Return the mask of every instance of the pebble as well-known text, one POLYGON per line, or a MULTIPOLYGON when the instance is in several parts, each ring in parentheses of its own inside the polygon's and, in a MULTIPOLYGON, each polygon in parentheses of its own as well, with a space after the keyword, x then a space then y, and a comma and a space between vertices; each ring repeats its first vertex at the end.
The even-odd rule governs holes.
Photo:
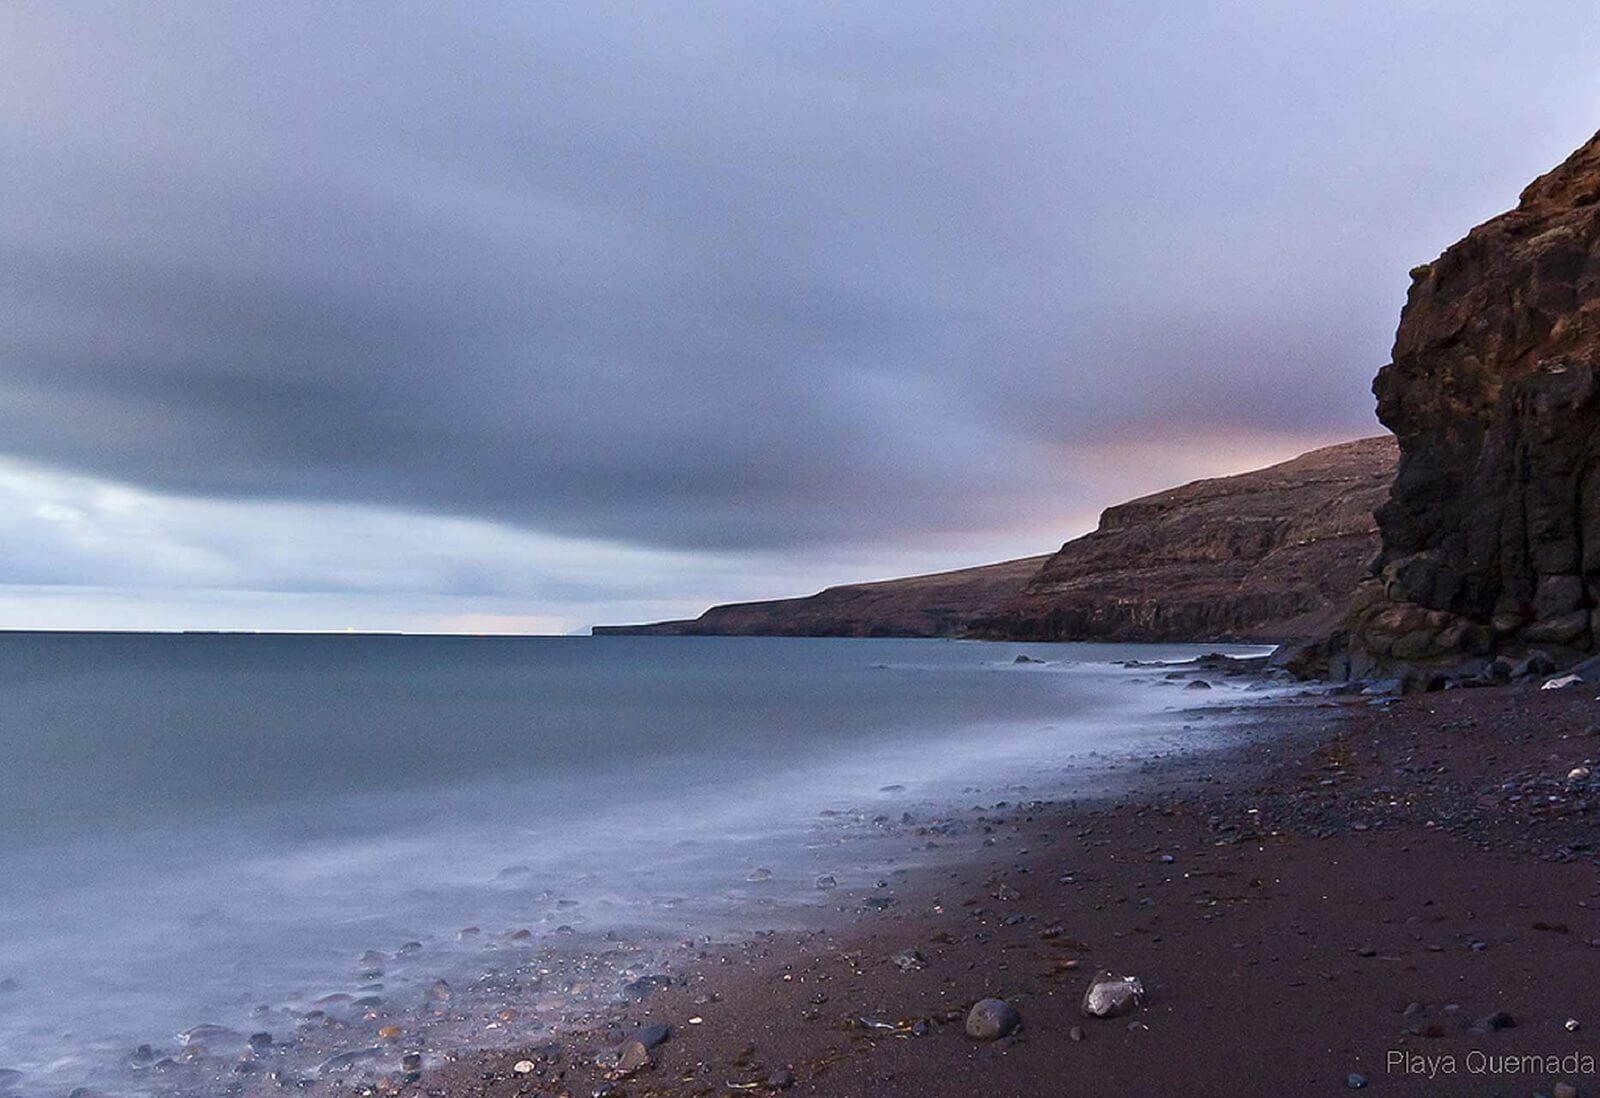
POLYGON ((389 1053, 382 1047, 370 1047, 338 1054, 324 1061, 318 1068, 319 1073, 325 1074, 348 1071, 361 1064, 386 1057, 389 1053))
POLYGON ((1079 1026, 1072 1026, 1069 1031, 1069 1039, 1075 1042, 1080 1042, 1086 1039, 1085 1031, 1079 1026))
POLYGON ((653 974, 640 977, 626 984, 623 989, 626 994, 641 1000, 660 990, 670 988, 672 984, 672 978, 664 974, 653 974))
POLYGON ((1579 1093, 1576 1087, 1569 1083, 1563 1082, 1555 1085, 1552 1093, 1554 1098, 1578 1098, 1579 1093))
POLYGON ((1351 1072, 1347 1076, 1346 1084, 1348 1089, 1364 1089, 1368 1084, 1368 1078, 1363 1074, 1355 1072, 1351 1072))
POLYGON ((816 878, 815 887, 820 890, 829 890, 837 887, 837 881, 835 877, 831 875, 824 874, 816 878))
POLYGON ((757 883, 767 881, 771 879, 773 875, 771 870, 763 867, 758 867, 750 872, 745 878, 747 882, 757 883))
POLYGON ((1487 1032, 1496 1032, 1504 1029, 1515 1028, 1516 1022, 1513 1016, 1504 1011, 1496 1011, 1477 1020, 1472 1028, 1487 1032))
POLYGON ((913 948, 908 948, 895 953, 890 959, 893 964, 902 971, 910 971, 923 969, 927 967, 927 960, 919 951, 913 948))
POLYGON ((979 1001, 971 1009, 966 1017, 965 1030, 969 1037, 983 1041, 996 1040, 1013 1032, 1021 1024, 1021 1016, 1013 1006, 1003 1000, 991 998, 979 1001))
POLYGON ((180 1041, 185 1045, 212 1043, 223 1043, 241 1037, 238 1033, 224 1026, 213 1024, 201 1024, 184 1031, 179 1036, 180 1041))
POLYGON ((787 1090, 795 1084, 795 1076, 788 1069, 778 1069, 770 1074, 765 1082, 767 1088, 773 1090, 787 1090))
POLYGON ((530 1060, 520 1060, 513 1065, 513 1071, 518 1074, 531 1074, 535 1069, 536 1065, 530 1060))
POLYGON ((1129 976, 1118 976, 1103 970, 1094 977, 1085 993, 1082 1003, 1082 1011, 1086 1016, 1104 1018, 1116 1017, 1129 1013, 1142 1003, 1144 992, 1143 984, 1138 978, 1129 976))
POLYGON ((638 1040, 629 1040, 622 1046, 616 1069, 619 1074, 631 1074, 650 1064, 651 1060, 649 1051, 643 1042, 638 1040))

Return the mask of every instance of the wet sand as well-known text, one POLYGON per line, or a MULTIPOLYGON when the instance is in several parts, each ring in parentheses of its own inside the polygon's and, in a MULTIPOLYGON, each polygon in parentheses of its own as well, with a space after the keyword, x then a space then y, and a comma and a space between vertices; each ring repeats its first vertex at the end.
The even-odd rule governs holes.
MULTIPOLYGON (((319 1089, 437 1096, 805 1094, 839 1096, 1344 1093, 1360 1074, 1371 1093, 1429 1095, 1600 1092, 1592 1036, 1600 1030, 1600 844, 1590 783, 1567 775, 1600 754, 1600 701, 1593 686, 1551 691, 1515 686, 1410 697, 1386 704, 1347 698, 1273 715, 1290 730, 1230 754, 1157 768, 1145 791, 1115 803, 1014 805, 972 813, 949 844, 971 848, 957 864, 897 876, 886 888, 842 895, 828 927, 684 949, 660 960, 661 989, 575 1024, 555 1041, 542 1034, 502 1050, 427 1058, 418 1077, 319 1083, 319 1089), (1079 1005, 1092 973, 1101 968, 1140 977, 1148 994, 1143 1008, 1122 1019, 1085 1019, 1079 1005), (966 1037, 962 1020, 973 1001, 994 995, 1012 1002, 1024 1022, 1013 1036, 985 1044, 966 1037), (671 1027, 644 1065, 623 1074, 603 1054, 652 1023, 671 1027)), ((490 1024, 462 1009, 457 1024, 490 1024)))

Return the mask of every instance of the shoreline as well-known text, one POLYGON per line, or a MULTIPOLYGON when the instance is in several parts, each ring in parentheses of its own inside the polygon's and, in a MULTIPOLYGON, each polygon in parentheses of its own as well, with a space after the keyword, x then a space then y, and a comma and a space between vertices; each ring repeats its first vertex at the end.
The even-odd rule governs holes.
POLYGON ((1239 1095, 1342 1091, 1358 1079, 1380 1094, 1548 1093, 1559 1081, 1600 1092, 1593 1060, 1581 1060, 1600 1015, 1586 1016, 1600 940, 1594 796, 1566 774, 1600 752, 1593 692, 1513 686, 1385 701, 1345 699, 1273 708, 1274 733, 1222 753, 1158 764, 1141 791, 1106 802, 1038 804, 979 813, 971 854, 957 863, 911 871, 893 884, 893 901, 813 931, 757 935, 746 943, 701 943, 664 967, 662 986, 554 1041, 446 1056, 409 1081, 380 1080, 375 1092, 447 1098, 553 1095, 927 1095, 1197 1092, 1239 1095), (1079 1003, 1092 974, 1101 967, 1142 979, 1148 1001, 1127 1019, 1084 1019, 1079 1003), (1024 1024, 1009 1038, 980 1044, 962 1032, 967 1007, 991 995, 1015 1004, 1024 1024), (670 1038, 613 1068, 603 1054, 654 1025, 670 1026, 670 1038))
MULTIPOLYGON (((572 773, 573 787, 492 774, 484 780, 320 799, 297 789, 251 816, 213 821, 204 803, 153 821, 121 846, 129 862, 159 871, 171 934, 144 942, 140 926, 85 922, 80 970, 105 991, 62 979, 58 996, 34 953, 0 971, 0 1021, 7 1026, 0 1092, 63 1098, 70 1094, 252 1095, 286 1087, 332 1092, 403 1075, 412 1052, 427 1075, 455 1050, 563 1040, 599 1026, 624 983, 693 964, 708 932, 729 949, 767 929, 844 926, 857 904, 899 890, 908 868, 966 858, 976 829, 970 805, 1069 791, 1116 789, 1148 780, 1143 760, 1234 741, 1239 705, 1258 710, 1266 696, 1236 665, 1172 667, 1200 649, 1074 650, 1063 660, 931 649, 919 643, 868 658, 829 647, 815 664, 844 677, 831 710, 788 707, 772 727, 884 729, 859 744, 819 735, 823 756, 753 750, 773 738, 740 737, 736 751, 667 754, 658 764, 572 773), (346 837, 300 844, 321 868, 306 885, 278 881, 274 849, 251 838, 308 811, 306 834, 346 819, 361 821, 346 837), (660 791, 636 804, 688 810, 675 817, 641 813, 624 797, 617 818, 576 814, 575 804, 616 799, 616 790, 660 791), (135 1003, 120 978, 129 964, 164 971, 172 991, 135 1003), (733 799, 719 802, 718 757, 754 765, 733 799), (566 824, 591 820, 591 842, 562 854, 566 824), (201 875, 215 848, 241 854, 221 879, 201 875), (176 821, 198 842, 152 859, 176 821), (1186 694, 1172 676, 1200 673, 1219 689, 1186 694), (648 780, 606 787, 597 777, 638 772, 648 780), (320 904, 321 920, 302 917, 301 898, 320 904), (427 822, 429 806, 441 806, 448 829, 427 822), (834 875, 836 888, 816 889, 816 878, 834 875), (565 820, 545 809, 566 803, 565 820)), ((23 895, 39 897, 52 847, 41 841, 14 858, 23 895)), ((39 902, 14 912, 23 931, 51 929, 39 902)), ((773 659, 754 650, 734 663, 763 674, 773 659)), ((352 757, 368 741, 359 733, 339 743, 352 757)), ((788 697, 814 689, 791 674, 788 697)), ((760 722, 772 707, 765 701, 745 716, 760 722)), ((96 882, 110 896, 117 875, 96 882)))

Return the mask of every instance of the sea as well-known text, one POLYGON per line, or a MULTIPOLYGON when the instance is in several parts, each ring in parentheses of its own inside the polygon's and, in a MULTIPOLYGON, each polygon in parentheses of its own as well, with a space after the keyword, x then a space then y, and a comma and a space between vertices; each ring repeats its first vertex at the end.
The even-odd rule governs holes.
MULTIPOLYGON (((522 999, 518 1034, 557 1032, 581 981, 554 982, 551 957, 618 955, 613 969, 586 967, 581 991, 604 998, 649 968, 652 943, 728 940, 767 929, 801 927, 864 897, 892 897, 894 881, 921 861, 956 856, 979 841, 952 822, 958 810, 1111 791, 1142 760, 1225 745, 1233 713, 1272 694, 1259 681, 1210 675, 1211 690, 1185 690, 1170 670, 1216 646, 998 643, 885 639, 0 633, 0 1095, 176 1094, 163 1070, 201 1059, 224 1066, 252 1057, 249 1035, 273 1033, 282 1072, 313 1078, 353 1048, 384 1069, 373 1021, 503 973, 502 993, 544 958, 522 999), (921 820, 923 842, 896 841, 921 820)), ((429 1030, 429 1050, 501 1040, 490 1024, 429 1030)))

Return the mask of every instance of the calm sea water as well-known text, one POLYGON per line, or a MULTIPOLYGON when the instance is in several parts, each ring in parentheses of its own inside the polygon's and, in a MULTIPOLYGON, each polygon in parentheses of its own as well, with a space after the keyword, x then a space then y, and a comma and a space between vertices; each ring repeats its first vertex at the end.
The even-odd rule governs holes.
MULTIPOLYGON (((470 923, 491 939, 527 927, 531 945, 552 934, 694 936, 802 921, 824 872, 846 889, 884 872, 869 849, 817 831, 822 811, 860 817, 984 799, 1024 782, 1037 794, 1094 790, 1097 759, 1168 749, 1184 738, 1173 712, 1196 698, 1123 660, 1187 659, 1201 650, 1182 646, 1020 645, 925 641, 678 638, 483 638, 0 634, 0 1071, 0 1092, 55 1094, 107 1075, 138 1043, 170 1044, 183 1028, 209 1022, 251 1031, 262 1012, 302 1006, 330 992, 353 992, 363 952, 386 951, 390 994, 473 962, 457 931, 470 923), (1017 665, 1023 652, 1047 663, 1017 665)), ((1206 704, 1237 702, 1239 689, 1219 682, 1206 704)))

